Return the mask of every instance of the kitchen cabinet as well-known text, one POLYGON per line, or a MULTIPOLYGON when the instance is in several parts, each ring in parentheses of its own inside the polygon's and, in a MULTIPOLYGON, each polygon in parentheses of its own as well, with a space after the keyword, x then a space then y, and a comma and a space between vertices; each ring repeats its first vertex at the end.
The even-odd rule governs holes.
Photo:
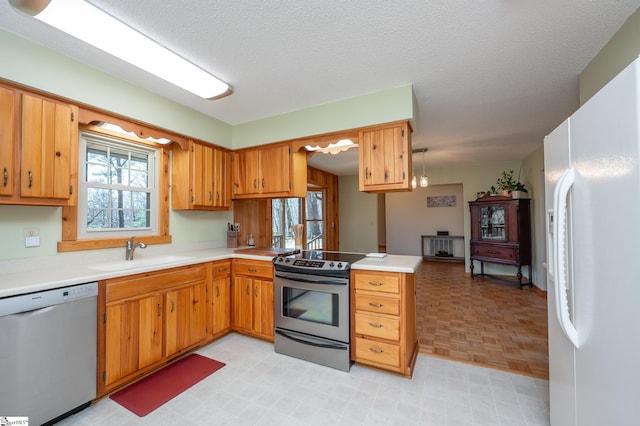
POLYGON ((17 96, 14 90, 0 86, 0 170, 2 183, 0 186, 0 197, 12 196, 14 192, 14 152, 16 120, 16 106, 17 96))
POLYGON ((469 203, 471 223, 470 256, 470 267, 471 277, 480 276, 485 276, 484 266, 485 262, 512 266, 517 268, 517 279, 521 289, 525 285, 531 285, 531 234, 530 199, 513 199, 509 197, 493 196, 488 195, 469 203), (522 266, 528 266, 528 281, 523 284, 522 266), (481 268, 481 274, 474 273, 474 261, 480 262, 481 268))
POLYGON ((77 194, 78 124, 76 119, 78 110, 76 106, 8 87, 0 86, 0 146, 0 170, 1 174, 0 203, 9 204, 72 206, 76 204, 77 194))
POLYGON ((274 337, 273 301, 273 266, 271 262, 242 259, 233 259, 233 298, 232 302, 233 308, 233 329, 240 332, 272 341, 274 337))
POLYGON ((207 314, 206 295, 210 264, 197 264, 188 266, 109 279, 100 283, 98 340, 98 396, 103 395, 133 380, 207 340, 207 314))
POLYGON ((306 155, 305 151, 292 152, 290 143, 280 145, 249 149, 234 152, 232 163, 233 174, 232 195, 233 199, 289 197, 306 197, 307 174, 306 155))
POLYGON ((172 155, 172 208, 178 210, 231 210, 230 187, 230 152, 219 148, 212 145, 190 141, 189 148, 185 150, 178 146, 174 147, 172 155))
POLYGON ((231 260, 218 261, 213 263, 212 268, 213 274, 211 290, 209 293, 211 308, 210 333, 214 338, 228 333, 231 329, 231 260))
POLYGON ((370 127, 360 130, 359 135, 359 190, 365 192, 411 191, 412 168, 411 127, 409 123, 405 121, 370 127))
POLYGON ((376 271, 351 270, 351 290, 352 358, 355 362, 395 372, 409 377, 412 375, 418 349, 416 325, 415 273, 382 272, 376 271))

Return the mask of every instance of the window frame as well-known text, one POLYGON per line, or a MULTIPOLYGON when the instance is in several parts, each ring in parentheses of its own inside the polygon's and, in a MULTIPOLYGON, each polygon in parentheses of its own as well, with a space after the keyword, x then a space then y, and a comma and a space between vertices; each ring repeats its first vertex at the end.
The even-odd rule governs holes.
MULTIPOLYGON (((158 149, 156 161, 157 189, 157 213, 157 232, 153 235, 143 236, 145 245, 172 243, 169 224, 170 200, 170 156, 171 146, 105 129, 89 124, 94 121, 101 121, 116 124, 126 130, 142 136, 165 137, 179 144, 182 149, 188 145, 188 141, 183 137, 155 128, 147 126, 115 116, 88 109, 79 108, 79 132, 89 132, 135 144, 150 146, 158 149)), ((78 239, 79 205, 62 207, 62 237, 57 246, 57 252, 65 252, 124 247, 127 241, 134 233, 127 236, 78 239)), ((78 175, 72 176, 77 188, 78 175)))

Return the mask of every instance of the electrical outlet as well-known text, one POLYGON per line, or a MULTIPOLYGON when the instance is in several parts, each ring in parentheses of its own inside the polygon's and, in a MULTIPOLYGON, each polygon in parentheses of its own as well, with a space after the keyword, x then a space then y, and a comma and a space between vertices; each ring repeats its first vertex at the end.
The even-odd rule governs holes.
POLYGON ((23 228, 23 235, 25 243, 25 247, 35 247, 40 246, 40 241, 39 228, 35 228, 31 227, 32 228, 23 228))

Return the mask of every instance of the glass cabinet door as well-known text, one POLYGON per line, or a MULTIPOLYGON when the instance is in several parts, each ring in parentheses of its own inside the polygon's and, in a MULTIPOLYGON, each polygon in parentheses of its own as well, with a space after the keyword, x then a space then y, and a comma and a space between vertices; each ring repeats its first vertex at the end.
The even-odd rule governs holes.
POLYGON ((502 206, 484 206, 480 208, 480 239, 497 240, 505 240, 505 208, 502 206))

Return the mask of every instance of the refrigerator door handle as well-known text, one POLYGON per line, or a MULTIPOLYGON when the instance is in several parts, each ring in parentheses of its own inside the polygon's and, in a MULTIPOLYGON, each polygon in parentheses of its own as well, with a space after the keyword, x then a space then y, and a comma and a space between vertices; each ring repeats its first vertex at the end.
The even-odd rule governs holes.
POLYGON ((555 258, 553 264, 554 285, 556 295, 555 300, 556 315, 563 332, 576 348, 579 348, 579 343, 578 333, 574 325, 571 320, 569 312, 566 262, 568 253, 567 240, 567 197, 575 181, 575 170, 573 167, 568 169, 563 173, 558 182, 554 194, 554 205, 555 217, 553 223, 553 227, 554 237, 553 241, 555 258))

